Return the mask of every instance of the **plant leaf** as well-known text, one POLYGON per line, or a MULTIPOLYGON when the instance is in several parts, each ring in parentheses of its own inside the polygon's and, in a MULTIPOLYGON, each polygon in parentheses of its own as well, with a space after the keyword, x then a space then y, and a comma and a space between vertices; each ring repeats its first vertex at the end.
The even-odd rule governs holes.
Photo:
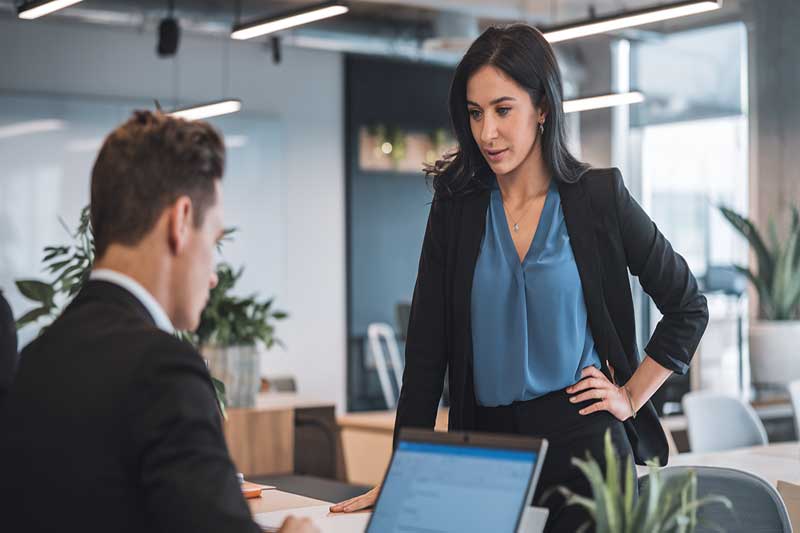
POLYGON ((31 300, 44 304, 48 309, 52 307, 55 293, 55 291, 52 286, 44 282, 37 280, 17 280, 15 283, 18 289, 22 295, 31 300))
POLYGON ((227 416, 226 407, 227 403, 226 398, 226 391, 224 382, 212 376, 211 378, 215 391, 220 410, 222 415, 225 420, 227 420, 227 416))
POLYGON ((27 312, 21 317, 15 323, 17 331, 31 323, 36 322, 40 318, 46 316, 50 314, 51 309, 47 307, 39 307, 27 312))
POLYGON ((774 269, 774 260, 763 241, 758 231, 750 220, 740 215, 731 209, 721 205, 718 206, 721 213, 736 230, 747 239, 756 254, 758 265, 758 276, 765 281, 766 286, 771 286, 774 269))

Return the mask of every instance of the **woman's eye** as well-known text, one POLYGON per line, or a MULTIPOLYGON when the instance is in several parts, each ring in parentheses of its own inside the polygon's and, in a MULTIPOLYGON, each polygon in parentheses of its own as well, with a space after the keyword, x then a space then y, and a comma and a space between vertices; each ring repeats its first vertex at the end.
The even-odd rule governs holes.
POLYGON ((511 108, 507 107, 500 107, 502 108, 497 108, 497 112, 499 116, 505 116, 509 113, 511 108))
POLYGON ((481 116, 481 111, 474 109, 468 111, 468 112, 470 116, 473 120, 479 120, 481 116))

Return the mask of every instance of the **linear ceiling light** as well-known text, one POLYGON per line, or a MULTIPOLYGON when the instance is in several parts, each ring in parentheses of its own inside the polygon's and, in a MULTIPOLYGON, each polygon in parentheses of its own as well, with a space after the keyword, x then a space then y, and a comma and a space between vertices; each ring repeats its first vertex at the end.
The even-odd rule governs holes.
POLYGON ((629 105, 643 102, 645 98, 641 92, 635 91, 630 92, 610 94, 599 96, 583 98, 565 101, 563 103, 564 112, 567 113, 612 107, 624 105, 629 105))
POLYGON ((195 120, 202 119, 238 112, 241 108, 241 101, 238 99, 228 99, 219 101, 177 109, 168 113, 169 115, 174 116, 188 120, 195 120))
POLYGON ((318 4, 279 15, 246 23, 234 25, 231 37, 238 40, 244 40, 260 36, 343 14, 349 12, 349 7, 338 1, 318 4))
POLYGON ((626 11, 611 15, 551 28, 547 28, 543 30, 544 37, 551 43, 564 41, 652 23, 714 10, 721 8, 723 0, 694 0, 667 4, 640 10, 626 11))
POLYGON ((80 2, 81 0, 47 0, 45 1, 39 1, 27 2, 19 6, 17 13, 19 18, 31 20, 41 17, 70 6, 80 2))
POLYGON ((64 128, 66 124, 63 120, 55 119, 43 119, 16 123, 0 126, 0 139, 15 137, 19 136, 60 130, 64 128))

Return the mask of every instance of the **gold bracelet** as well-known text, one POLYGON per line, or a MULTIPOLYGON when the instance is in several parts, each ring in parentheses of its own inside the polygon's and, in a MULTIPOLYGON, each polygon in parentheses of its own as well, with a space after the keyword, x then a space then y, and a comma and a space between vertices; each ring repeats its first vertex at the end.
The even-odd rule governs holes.
POLYGON ((637 414, 633 404, 632 397, 628 389, 627 390, 627 386, 623 386, 622 388, 623 388, 626 394, 630 408, 631 408, 631 416, 634 420, 635 419, 637 414))

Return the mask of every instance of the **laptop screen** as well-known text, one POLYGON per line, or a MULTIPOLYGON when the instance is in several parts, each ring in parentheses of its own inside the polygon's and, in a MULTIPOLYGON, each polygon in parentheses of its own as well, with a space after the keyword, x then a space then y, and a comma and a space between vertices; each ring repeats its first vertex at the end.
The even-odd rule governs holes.
POLYGON ((370 533, 402 531, 449 532, 486 531, 514 531, 526 498, 536 464, 538 453, 531 450, 507 449, 466 445, 400 441, 387 474, 368 529, 370 533))

